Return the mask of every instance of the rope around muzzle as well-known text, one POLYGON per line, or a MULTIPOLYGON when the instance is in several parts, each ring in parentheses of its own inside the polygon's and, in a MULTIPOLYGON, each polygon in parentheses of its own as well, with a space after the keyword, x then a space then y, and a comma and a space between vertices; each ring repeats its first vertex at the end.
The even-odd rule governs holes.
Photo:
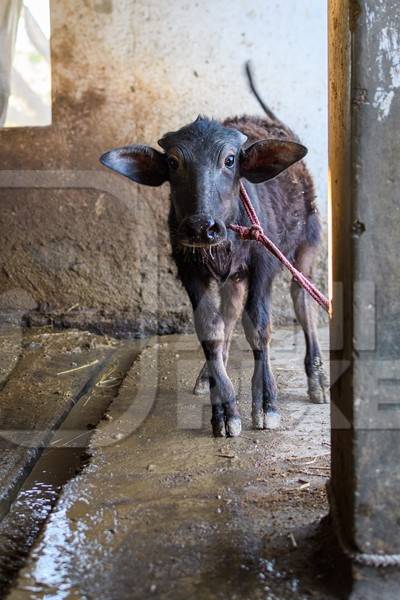
POLYGON ((331 302, 312 284, 310 280, 294 267, 286 257, 280 250, 266 235, 262 227, 254 208, 242 182, 240 182, 240 198, 251 224, 250 228, 232 223, 228 227, 235 232, 244 240, 254 240, 260 243, 288 269, 297 283, 332 317, 332 311, 331 302))

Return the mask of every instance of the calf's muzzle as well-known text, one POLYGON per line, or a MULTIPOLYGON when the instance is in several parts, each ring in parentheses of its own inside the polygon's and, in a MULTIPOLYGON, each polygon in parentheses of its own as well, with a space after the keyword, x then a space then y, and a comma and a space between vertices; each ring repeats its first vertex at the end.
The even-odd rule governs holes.
POLYGON ((197 214, 184 219, 180 225, 178 232, 179 241, 182 245, 189 246, 210 246, 219 244, 227 238, 227 231, 225 225, 221 220, 205 214, 197 214))

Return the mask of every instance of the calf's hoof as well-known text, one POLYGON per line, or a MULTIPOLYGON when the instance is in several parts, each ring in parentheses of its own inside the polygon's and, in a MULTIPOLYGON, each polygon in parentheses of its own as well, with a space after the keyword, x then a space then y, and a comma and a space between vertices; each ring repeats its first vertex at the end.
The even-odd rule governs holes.
POLYGON ((209 383, 208 379, 206 380, 200 379, 200 376, 197 380, 193 389, 193 394, 196 395, 205 395, 209 393, 209 383))
POLYGON ((226 436, 225 423, 224 419, 221 419, 217 421, 213 420, 211 421, 213 434, 214 437, 217 438, 225 437, 226 436))
POLYGON ((281 417, 279 413, 275 410, 271 409, 267 409, 267 411, 260 410, 252 413, 253 428, 258 430, 267 429, 277 429, 280 425, 281 421, 281 417))
POLYGON ((206 362, 200 371, 198 376, 193 390, 193 394, 198 395, 205 395, 209 393, 209 385, 208 370, 206 362))
POLYGON ((257 430, 261 430, 264 429, 264 414, 263 410, 256 410, 258 411, 253 411, 252 416, 252 420, 253 428, 257 430))
POLYGON ((241 423, 241 419, 238 417, 231 417, 226 420, 226 433, 228 437, 236 437, 240 436, 242 428, 241 423))
POLYGON ((241 423, 241 417, 237 414, 229 416, 225 414, 216 418, 213 417, 211 421, 213 433, 214 437, 238 437, 241 433, 242 428, 241 423))
POLYGON ((316 367, 314 371, 310 377, 308 377, 308 395, 311 402, 317 404, 323 404, 328 402, 328 381, 324 370, 322 364, 321 364, 316 367))
POLYGON ((279 427, 281 423, 281 417, 279 413, 275 410, 268 409, 266 413, 264 413, 264 429, 272 430, 275 429, 279 428, 279 427))

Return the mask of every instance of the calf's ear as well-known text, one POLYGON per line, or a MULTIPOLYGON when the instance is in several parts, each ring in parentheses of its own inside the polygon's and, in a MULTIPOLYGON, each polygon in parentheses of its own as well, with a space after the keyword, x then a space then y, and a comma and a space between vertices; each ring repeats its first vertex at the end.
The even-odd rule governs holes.
POLYGON ((307 154, 307 150, 303 145, 291 141, 272 139, 257 141, 242 151, 240 157, 240 175, 245 178, 254 183, 260 183, 271 179, 275 177, 280 173, 296 162, 302 159, 307 154))
POLYGON ((101 163, 112 170, 125 176, 140 184, 151 186, 159 186, 168 179, 169 174, 168 167, 165 155, 150 147, 145 145, 132 145, 114 149, 103 154, 100 158, 101 163))

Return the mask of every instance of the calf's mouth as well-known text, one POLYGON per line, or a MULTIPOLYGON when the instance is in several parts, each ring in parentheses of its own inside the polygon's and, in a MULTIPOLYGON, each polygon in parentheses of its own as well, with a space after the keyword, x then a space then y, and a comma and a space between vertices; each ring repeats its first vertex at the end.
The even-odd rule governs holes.
POLYGON ((183 247, 188 248, 201 248, 206 249, 213 248, 217 246, 220 246, 223 242, 227 241, 225 239, 221 239, 221 240, 214 242, 210 243, 198 242, 194 242, 185 240, 181 240, 180 243, 183 247))

